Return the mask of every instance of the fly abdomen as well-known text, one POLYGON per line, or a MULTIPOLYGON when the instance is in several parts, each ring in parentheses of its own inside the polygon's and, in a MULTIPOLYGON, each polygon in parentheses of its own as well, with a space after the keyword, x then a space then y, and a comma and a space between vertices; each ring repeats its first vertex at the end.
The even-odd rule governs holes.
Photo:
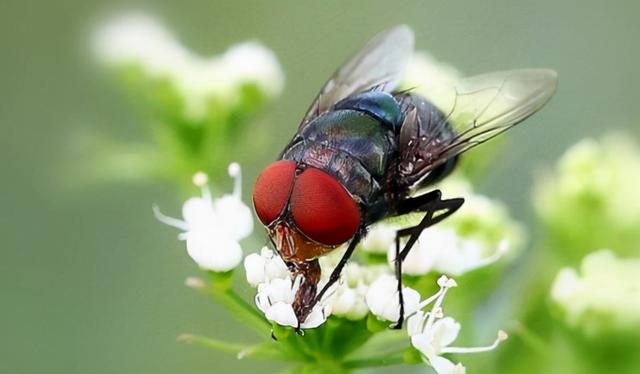
POLYGON ((454 169, 457 163, 458 157, 453 157, 425 172, 421 172, 425 165, 429 165, 438 156, 435 152, 455 137, 455 133, 446 115, 432 103, 423 97, 414 93, 403 92, 394 94, 405 119, 401 126, 397 139, 399 152, 398 163, 397 167, 399 180, 397 181, 403 188, 421 188, 437 182, 449 175, 454 169))

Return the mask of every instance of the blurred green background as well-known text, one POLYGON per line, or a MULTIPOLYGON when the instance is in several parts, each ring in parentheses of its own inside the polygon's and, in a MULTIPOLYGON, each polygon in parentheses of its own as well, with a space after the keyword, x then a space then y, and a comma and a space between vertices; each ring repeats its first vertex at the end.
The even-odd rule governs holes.
POLYGON ((340 63, 375 33, 398 23, 408 23, 417 33, 417 45, 468 74, 519 67, 548 67, 558 70, 561 79, 557 95, 542 112, 512 132, 506 150, 477 188, 508 203, 516 219, 531 223, 530 193, 533 175, 542 165, 551 165, 569 145, 586 136, 596 136, 613 129, 625 129, 636 137, 640 135, 638 114, 640 50, 638 46, 640 3, 633 1, 602 2, 598 1, 400 1, 192 1, 25 1, 3 0, 0 4, 0 97, 2 201, 1 221, 3 245, 0 263, 0 373, 181 373, 273 371, 278 365, 235 360, 214 352, 176 342, 176 335, 188 331, 251 341, 253 335, 231 323, 230 316, 207 299, 183 287, 184 277, 198 272, 174 234, 153 219, 151 205, 158 202, 168 212, 177 213, 181 202, 180 193, 174 185, 155 182, 123 183, 106 180, 89 183, 78 174, 77 161, 93 156, 82 134, 101 133, 125 141, 146 140, 140 113, 133 110, 92 60, 89 50, 90 33, 100 19, 118 11, 134 9, 157 15, 188 47, 205 55, 222 52, 231 44, 255 38, 276 52, 286 74, 285 93, 254 126, 269 126, 271 136, 261 164, 244 164, 246 197, 257 172, 283 148, 322 83, 340 63))

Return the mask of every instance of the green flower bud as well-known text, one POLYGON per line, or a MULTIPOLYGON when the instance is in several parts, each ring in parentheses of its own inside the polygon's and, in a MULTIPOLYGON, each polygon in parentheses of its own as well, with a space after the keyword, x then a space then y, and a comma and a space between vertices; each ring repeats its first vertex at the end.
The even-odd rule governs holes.
POLYGON ((627 136, 613 135, 598 141, 586 139, 571 147, 559 161, 554 172, 540 179, 535 189, 534 202, 536 210, 546 228, 551 247, 556 251, 561 251, 578 258, 587 248, 610 247, 623 254, 637 254, 640 247, 640 202, 637 195, 640 187, 640 150, 627 136))
POLYGON ((579 271, 569 268, 564 268, 560 270, 556 277, 551 290, 552 299, 560 308, 563 312, 566 323, 571 326, 580 328, 588 336, 592 336, 607 332, 624 332, 637 331, 640 327, 640 258, 618 258, 611 250, 601 250, 588 255, 583 259, 579 271))

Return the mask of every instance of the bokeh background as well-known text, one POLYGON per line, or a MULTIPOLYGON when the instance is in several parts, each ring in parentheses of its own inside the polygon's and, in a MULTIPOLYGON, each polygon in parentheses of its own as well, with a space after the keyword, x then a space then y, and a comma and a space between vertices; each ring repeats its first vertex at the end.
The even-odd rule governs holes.
POLYGON ((90 54, 90 33, 102 19, 120 11, 143 10, 160 18, 189 48, 205 55, 219 53, 232 44, 253 38, 274 50, 286 75, 284 94, 249 126, 268 127, 268 137, 256 140, 258 155, 239 156, 241 161, 259 158, 262 162, 244 163, 246 196, 258 171, 283 148, 321 84, 341 62, 374 33, 399 23, 410 24, 417 34, 417 46, 469 74, 519 67, 550 67, 560 72, 560 89, 543 112, 512 131, 504 151, 477 184, 478 191, 503 199, 517 219, 529 225, 534 219, 530 201, 532 181, 537 170, 553 164, 568 146, 582 138, 620 129, 637 138, 640 134, 638 113, 640 50, 638 46, 640 3, 633 1, 602 2, 598 1, 400 1, 203 1, 25 1, 3 0, 0 4, 0 110, 1 226, 3 243, 0 260, 0 373, 146 373, 271 372, 281 367, 276 364, 242 361, 175 341, 178 333, 193 332, 250 340, 255 337, 247 330, 239 328, 222 308, 183 286, 183 278, 197 271, 173 232, 158 224, 151 214, 151 204, 160 203, 168 212, 177 213, 184 193, 175 184, 154 180, 122 181, 91 172, 82 161, 97 157, 88 139, 97 134, 124 141, 145 142, 144 117, 125 99, 90 54))

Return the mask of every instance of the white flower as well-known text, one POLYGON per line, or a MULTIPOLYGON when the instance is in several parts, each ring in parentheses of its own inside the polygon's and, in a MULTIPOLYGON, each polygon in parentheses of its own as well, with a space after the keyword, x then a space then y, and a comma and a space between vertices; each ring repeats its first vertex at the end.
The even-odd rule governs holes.
POLYGON ((322 301, 315 305, 306 320, 299 323, 292 306, 296 293, 300 286, 302 277, 297 277, 294 281, 287 277, 274 279, 258 285, 258 291, 255 300, 257 307, 264 313, 266 318, 271 321, 283 326, 299 327, 308 329, 317 327, 324 323, 331 313, 331 307, 322 301))
MULTIPOLYGON (((369 311, 365 298, 369 288, 370 284, 377 280, 380 275, 389 273, 388 265, 382 264, 366 265, 360 264, 354 261, 350 261, 346 265, 340 275, 340 280, 333 285, 331 291, 326 295, 327 302, 331 304, 332 314, 337 315, 352 320, 358 320, 366 317, 369 311)), ((319 258, 320 265, 322 270, 320 284, 326 284, 332 272, 343 256, 347 246, 343 246, 326 255, 319 258)))
POLYGON ((229 175, 235 179, 234 192, 216 199, 212 199, 207 183, 207 178, 205 174, 199 173, 194 176, 194 183, 202 189, 202 196, 190 198, 184 203, 182 208, 183 220, 166 216, 161 213, 158 208, 154 206, 154 213, 158 221, 183 230, 178 239, 186 241, 187 251, 190 257, 203 269, 219 272, 233 270, 242 260, 242 250, 239 244, 240 240, 249 236, 253 228, 253 221, 250 209, 241 200, 241 172, 238 164, 232 163, 229 167, 229 175))
POLYGON ((188 53, 176 38, 161 24, 156 20, 146 15, 132 13, 113 19, 99 27, 94 36, 93 43, 93 50, 101 60, 108 64, 139 64, 152 74, 164 75, 170 72, 180 65, 185 63, 188 53))
MULTIPOLYGON (((328 300, 332 305, 332 314, 344 317, 351 320, 358 320, 366 317, 369 311, 365 298, 371 283, 377 279, 381 274, 388 273, 388 268, 383 265, 361 265, 355 262, 350 262, 345 266, 335 290, 328 300)), ((321 266, 327 270, 324 274, 330 273, 329 268, 325 267, 325 263, 321 260, 321 266)), ((323 281, 326 281, 323 276, 323 281)))
MULTIPOLYGON (((424 275, 431 271, 453 275, 461 275, 474 269, 488 265, 498 260, 509 248, 508 242, 503 240, 491 254, 487 255, 484 244, 476 240, 463 238, 452 229, 435 226, 426 229, 421 234, 417 242, 407 256, 403 264, 403 272, 412 275, 424 275)), ((388 252, 388 260, 392 265, 395 260, 395 245, 388 252)))
MULTIPOLYGON (((383 264, 373 265, 363 265, 353 261, 349 261, 346 265, 340 275, 339 281, 333 286, 331 291, 327 296, 327 302, 331 304, 333 314, 352 320, 358 320, 366 317, 369 311, 365 298, 371 283, 378 279, 380 275, 389 273, 389 267, 383 264)), ((321 283, 326 284, 335 267, 343 256, 347 246, 344 246, 319 259, 322 271, 321 283)))
POLYGON ((358 320, 364 318, 368 314, 369 310, 365 300, 365 297, 369 289, 367 285, 361 282, 356 287, 350 287, 346 284, 340 284, 337 288, 330 300, 332 304, 332 314, 344 317, 351 320, 358 320))
MULTIPOLYGON (((371 311, 378 319, 395 322, 398 320, 400 311, 399 297, 397 287, 398 283, 395 277, 391 275, 383 274, 376 281, 371 284, 365 298, 367 305, 371 311)), ((408 287, 403 287, 402 291, 404 302, 404 310, 405 316, 410 315, 418 309, 420 296, 418 292, 408 287)))
POLYGON ((617 330, 622 331, 637 330, 640 326, 640 258, 618 258, 611 250, 601 250, 585 256, 580 267, 580 273, 571 268, 562 268, 556 277, 551 290, 551 298, 565 311, 565 319, 569 325, 581 327, 587 334, 592 335, 605 331, 617 330))
POLYGON ((251 286, 256 287, 260 284, 269 282, 273 279, 284 278, 289 278, 289 273, 287 267, 283 260, 267 247, 263 247, 260 254, 254 253, 247 256, 244 260, 244 264, 247 281, 251 286))
POLYGON ((282 90, 284 79, 280 66, 273 52, 256 42, 247 42, 232 47, 221 56, 203 57, 190 51, 162 24, 148 15, 131 13, 112 20, 98 29, 94 37, 93 46, 98 57, 107 64, 114 66, 123 66, 132 65, 140 67, 144 73, 154 77, 168 78, 176 87, 185 100, 185 114, 191 119, 200 119, 206 113, 208 100, 212 95, 223 99, 236 97, 233 92, 245 83, 255 84, 265 95, 272 97, 278 95, 282 90))
POLYGON ((456 339, 461 328, 460 324, 451 317, 445 317, 442 308, 442 303, 448 289, 456 286, 455 280, 443 276, 437 281, 441 289, 430 298, 420 303, 420 309, 433 302, 433 308, 428 312, 418 311, 413 315, 409 317, 407 330, 411 340, 411 344, 423 354, 438 374, 452 374, 465 373, 465 367, 460 363, 455 364, 441 355, 449 353, 474 353, 487 351, 495 349, 501 341, 505 340, 507 336, 505 332, 499 330, 497 339, 491 345, 483 347, 463 348, 450 346, 456 339))

